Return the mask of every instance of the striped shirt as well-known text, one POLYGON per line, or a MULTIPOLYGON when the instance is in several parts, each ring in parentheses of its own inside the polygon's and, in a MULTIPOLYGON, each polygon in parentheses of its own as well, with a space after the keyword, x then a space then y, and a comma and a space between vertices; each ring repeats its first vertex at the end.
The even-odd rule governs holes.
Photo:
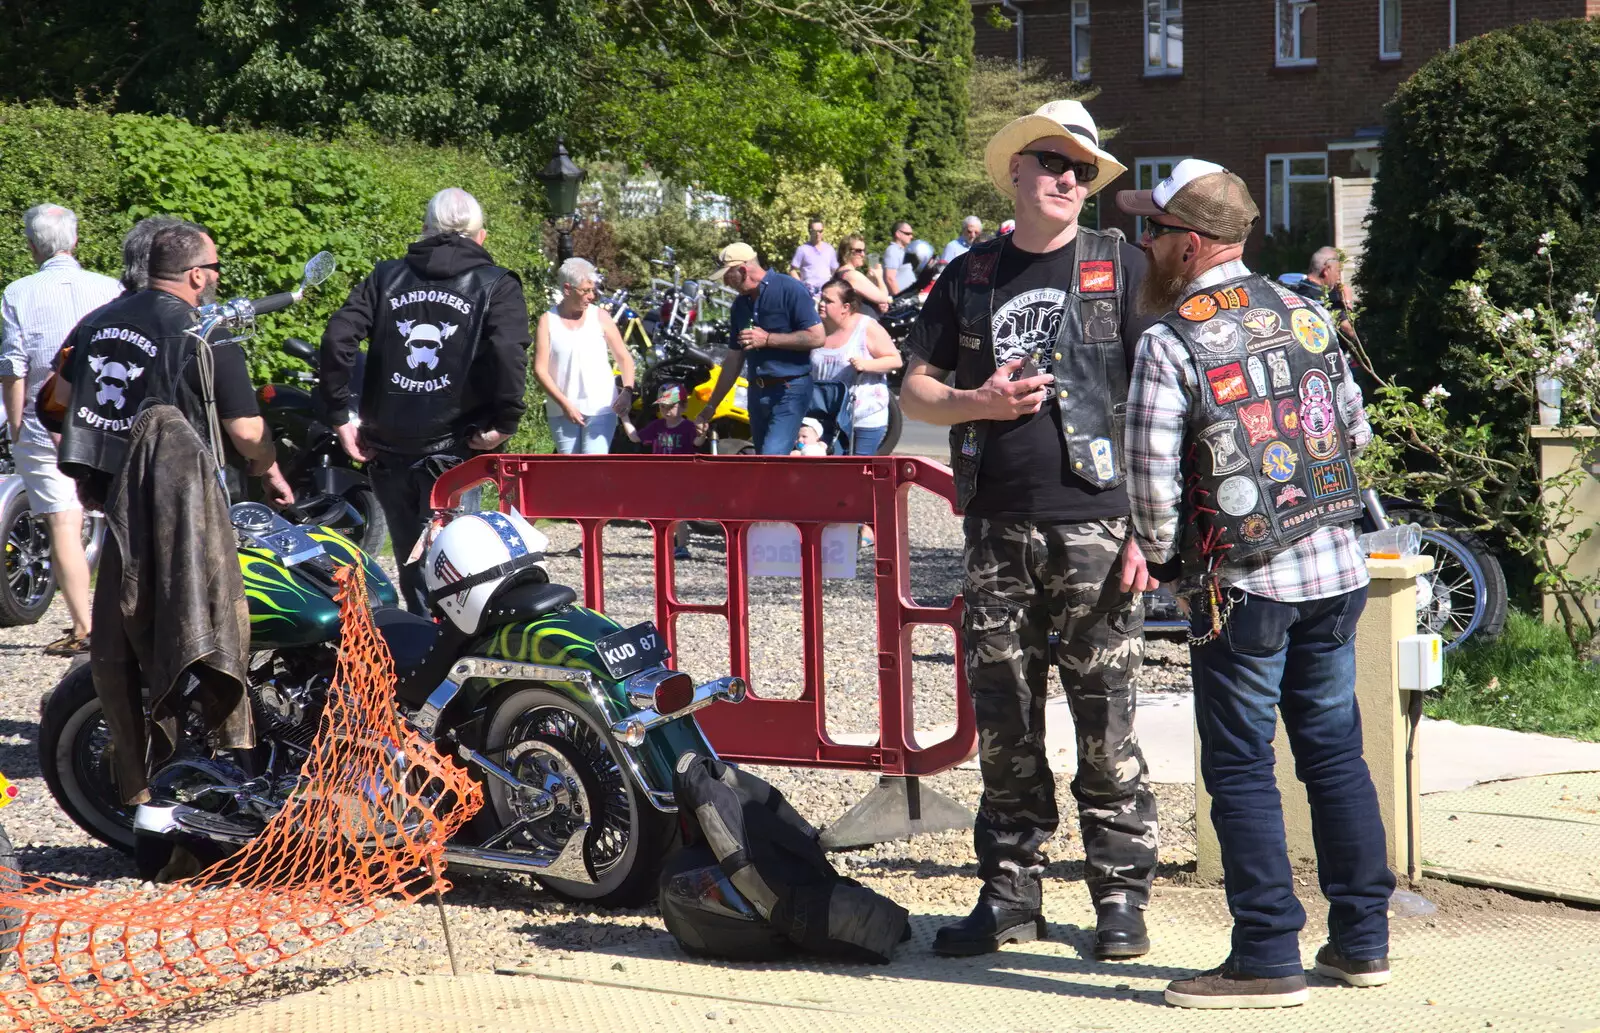
MULTIPOLYGON (((1192 357, 1175 332, 1159 321, 1144 333, 1138 344, 1129 397, 1126 438, 1129 466, 1128 487, 1134 528, 1149 563, 1165 563, 1178 554, 1183 523, 1181 466, 1189 414, 1197 404, 1199 378, 1192 357)), ((1283 602, 1300 602, 1340 595, 1368 584, 1369 576, 1354 533, 1348 526, 1325 527, 1281 550, 1219 565, 1221 581, 1243 591, 1283 602)), ((1344 416, 1352 455, 1372 438, 1360 390, 1345 364, 1344 416)), ((1250 274, 1242 261, 1232 261, 1205 271, 1188 284, 1185 294, 1250 274)), ((1332 321, 1323 307, 1307 302, 1318 314, 1332 321)))
POLYGON ((83 317, 121 295, 123 289, 117 280, 83 269, 73 257, 62 253, 45 261, 37 273, 18 279, 5 288, 0 305, 0 375, 26 379, 26 398, 23 422, 23 437, 47 445, 52 439, 37 419, 34 408, 37 394, 67 336, 83 317))

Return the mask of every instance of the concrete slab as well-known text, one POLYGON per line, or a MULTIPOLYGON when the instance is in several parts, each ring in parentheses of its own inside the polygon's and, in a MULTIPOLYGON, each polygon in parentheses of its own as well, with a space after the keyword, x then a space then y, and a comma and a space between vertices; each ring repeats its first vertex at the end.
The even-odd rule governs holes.
POLYGON ((1600 905, 1600 773, 1562 775, 1484 784, 1462 791, 1430 795, 1422 801, 1422 859, 1425 872, 1463 882, 1518 890, 1575 902, 1600 905))
MULTIPOLYGON (((1093 915, 1078 888, 1070 885, 1047 897, 1053 939, 970 960, 937 958, 928 951, 933 931, 952 916, 923 914, 914 920, 915 937, 888 967, 847 966, 800 960, 783 964, 747 964, 690 959, 665 935, 580 954, 543 953, 519 975, 393 978, 339 986, 283 999, 200 1027, 206 1033, 277 1033, 290 1029, 326 1033, 454 1033, 522 1029, 614 1032, 714 1029, 824 1033, 900 1030, 922 1033, 1112 1030, 1129 1033, 1335 1033, 1369 1029, 1407 1033, 1465 1033, 1489 1028, 1527 1033, 1581 1033, 1600 1029, 1600 924, 1593 914, 1558 911, 1479 913, 1470 908, 1395 921, 1392 958, 1397 978, 1387 987, 1354 991, 1314 976, 1311 1003, 1285 1011, 1187 1012, 1165 1006, 1160 993, 1168 980, 1217 963, 1227 951, 1229 919, 1220 891, 1160 888, 1151 911, 1155 949, 1148 957, 1127 963, 1097 963, 1087 954, 1093 915)), ((1308 928, 1301 947, 1309 959, 1323 932, 1308 928)))

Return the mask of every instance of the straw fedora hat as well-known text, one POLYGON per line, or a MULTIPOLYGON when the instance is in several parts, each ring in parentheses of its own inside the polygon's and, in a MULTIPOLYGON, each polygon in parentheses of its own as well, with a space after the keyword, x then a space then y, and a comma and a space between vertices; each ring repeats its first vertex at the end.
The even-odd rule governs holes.
POLYGON ((1010 158, 1034 141, 1050 137, 1067 137, 1074 158, 1095 163, 1099 170, 1095 179, 1085 185, 1090 196, 1106 187, 1126 171, 1126 167, 1100 147, 1098 130, 1093 119, 1079 101, 1057 100, 1046 104, 1033 113, 1013 120, 993 136, 986 147, 985 164, 991 183, 1005 196, 1015 198, 1016 191, 1009 169, 1010 158))

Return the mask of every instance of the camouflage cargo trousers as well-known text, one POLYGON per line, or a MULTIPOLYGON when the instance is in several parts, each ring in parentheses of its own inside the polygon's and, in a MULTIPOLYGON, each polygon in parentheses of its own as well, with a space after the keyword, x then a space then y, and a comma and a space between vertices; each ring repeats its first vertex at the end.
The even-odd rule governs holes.
POLYGON ((1127 519, 1077 523, 1010 523, 968 516, 965 526, 965 639, 967 674, 975 708, 984 791, 973 835, 986 896, 1016 906, 1038 906, 1045 847, 1059 825, 1054 778, 1048 765, 1044 724, 1051 631, 1059 636, 1053 655, 1075 722, 1078 769, 1072 784, 1086 856, 1085 877, 1093 901, 1146 905, 1157 856, 1156 807, 1146 764, 1134 733, 1135 677, 1143 657, 1143 604, 1121 588, 1119 555, 1128 532, 1127 519))

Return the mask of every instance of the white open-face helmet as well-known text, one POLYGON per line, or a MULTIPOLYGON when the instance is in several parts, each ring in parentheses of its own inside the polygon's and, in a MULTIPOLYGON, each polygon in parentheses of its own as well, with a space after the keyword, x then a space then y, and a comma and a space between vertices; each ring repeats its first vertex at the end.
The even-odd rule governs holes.
POLYGON ((489 512, 458 516, 437 533, 423 560, 423 575, 430 602, 464 633, 473 634, 480 632, 482 617, 497 591, 511 581, 520 581, 545 569, 546 536, 513 510, 509 513, 489 512))

